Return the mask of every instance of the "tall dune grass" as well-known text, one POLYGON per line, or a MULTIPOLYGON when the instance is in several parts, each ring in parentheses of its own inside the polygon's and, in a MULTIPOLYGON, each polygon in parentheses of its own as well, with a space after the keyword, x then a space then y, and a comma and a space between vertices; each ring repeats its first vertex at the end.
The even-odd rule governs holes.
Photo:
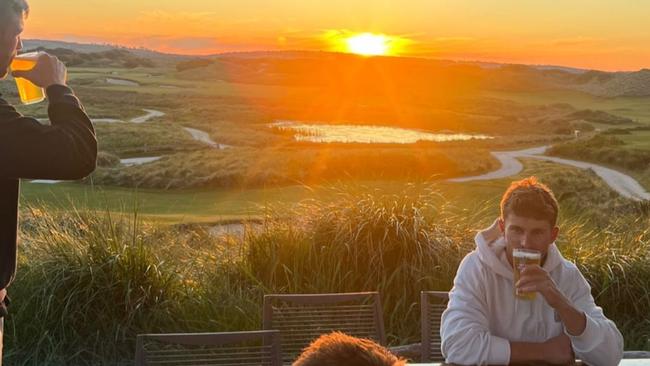
MULTIPOLYGON (((38 210, 32 210, 24 224, 29 233, 23 240, 19 261, 20 275, 10 291, 16 299, 16 307, 12 308, 8 336, 10 354, 17 350, 22 362, 30 364, 65 363, 72 359, 89 359, 115 354, 123 342, 135 333, 148 330, 148 325, 163 325, 171 323, 177 310, 176 298, 182 289, 173 263, 162 260, 149 244, 156 233, 139 225, 137 220, 116 219, 109 214, 98 216, 73 212, 55 218, 38 210)), ((163 246, 174 242, 162 242, 163 246)))
POLYGON ((632 218, 617 218, 605 229, 592 229, 587 222, 577 222, 567 225, 561 250, 567 258, 575 262, 592 287, 592 292, 598 304, 605 309, 606 314, 622 320, 643 319, 646 331, 650 336, 650 287, 649 283, 650 277, 650 216, 632 218))
MULTIPOLYGON (((228 237, 214 238, 201 228, 157 226, 141 223, 137 217, 114 216, 108 213, 82 212, 53 215, 32 208, 23 215, 23 240, 20 253, 18 279, 11 289, 14 301, 6 328, 6 351, 10 365, 75 364, 129 364, 133 358, 136 334, 146 332, 224 331, 260 329, 263 294, 272 292, 299 293, 377 290, 381 292, 390 344, 419 342, 419 291, 424 290, 446 290, 450 288, 458 263, 474 247, 473 238, 476 229, 486 226, 493 220, 488 205, 480 204, 470 210, 457 208, 426 184, 405 185, 403 192, 396 194, 362 188, 341 190, 335 202, 305 201, 291 212, 270 208, 260 227, 250 228, 243 238, 228 237)), ((626 349, 650 349, 650 321, 647 311, 650 307, 650 219, 645 215, 622 215, 606 227, 597 229, 585 217, 564 217, 563 234, 559 244, 566 257, 576 263, 592 285, 592 292, 607 315, 617 322, 626 336, 626 349)))
POLYGON ((249 237, 247 241, 247 263, 254 276, 275 292, 319 292, 380 291, 386 312, 387 327, 391 342, 398 343, 418 336, 418 313, 417 301, 420 291, 426 289, 449 289, 457 266, 464 255, 472 249, 472 233, 468 225, 458 221, 441 196, 429 188, 411 185, 401 194, 384 195, 380 192, 340 193, 335 203, 305 202, 292 214, 297 220, 272 220, 261 234, 249 237))

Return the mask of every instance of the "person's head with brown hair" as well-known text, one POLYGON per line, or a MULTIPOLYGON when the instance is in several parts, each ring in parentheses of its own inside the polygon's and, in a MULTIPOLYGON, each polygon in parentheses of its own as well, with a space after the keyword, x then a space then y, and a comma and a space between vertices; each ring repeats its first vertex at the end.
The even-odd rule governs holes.
POLYGON ((340 332, 335 332, 321 336, 310 344, 293 364, 293 366, 402 366, 406 365, 405 361, 397 357, 384 347, 370 340, 353 337, 340 332))
POLYGON ((28 3, 24 0, 0 0, 0 79, 4 78, 8 71, 9 66, 16 55, 18 51, 22 49, 22 44, 21 35, 23 31, 25 19, 29 12, 29 8, 28 3))
POLYGON ((558 236, 559 230, 556 224, 559 210, 559 205, 552 192, 547 186, 539 182, 536 177, 530 177, 519 181, 513 182, 503 195, 501 202, 501 214, 499 225, 506 241, 508 259, 512 264, 512 251, 516 248, 534 249, 542 252, 542 261, 544 263, 548 249, 558 236))
POLYGON ((559 206, 557 201, 549 187, 539 182, 536 177, 533 176, 519 181, 512 182, 510 186, 503 195, 500 206, 501 210, 501 219, 504 220, 510 214, 548 221, 551 226, 555 226, 557 221, 559 206))
POLYGON ((6 21, 8 16, 19 16, 23 18, 27 17, 29 10, 29 6, 26 0, 0 0, 0 21, 6 21))

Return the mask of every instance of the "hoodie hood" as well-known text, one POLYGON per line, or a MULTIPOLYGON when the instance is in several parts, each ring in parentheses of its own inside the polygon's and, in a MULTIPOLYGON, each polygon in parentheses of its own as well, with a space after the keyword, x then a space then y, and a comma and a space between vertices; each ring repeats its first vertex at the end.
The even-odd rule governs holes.
MULTIPOLYGON (((479 258, 486 266, 499 275, 512 280, 514 279, 513 271, 511 267, 505 263, 500 259, 506 249, 505 239, 499 227, 497 219, 490 227, 479 232, 475 238, 479 258)), ((549 247, 546 260, 542 268, 549 272, 551 271, 563 262, 563 258, 554 242, 549 247)))

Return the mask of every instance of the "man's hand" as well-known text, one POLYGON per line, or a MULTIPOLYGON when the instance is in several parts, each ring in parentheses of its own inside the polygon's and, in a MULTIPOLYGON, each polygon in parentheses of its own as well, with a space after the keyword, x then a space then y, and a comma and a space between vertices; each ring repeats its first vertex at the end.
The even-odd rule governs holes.
POLYGON ((67 70, 64 64, 55 56, 42 52, 41 51, 36 65, 33 69, 22 71, 13 71, 12 74, 15 77, 20 77, 28 80, 40 87, 46 88, 53 84, 66 85, 67 75, 67 70))
POLYGON ((525 269, 521 271, 520 279, 515 285, 518 292, 539 292, 545 299, 548 304, 554 309, 570 335, 577 336, 584 332, 587 324, 586 314, 580 310, 575 308, 571 302, 562 294, 548 272, 538 265, 527 265, 525 269))
POLYGON ((5 290, 7 289, 1 289, 0 292, 0 302, 1 304, 4 300, 6 296, 7 291, 5 290))
POLYGON ((545 360, 547 363, 561 365, 573 365, 575 362, 575 357, 569 337, 564 334, 562 334, 544 342, 543 346, 545 350, 545 360))
POLYGON ((519 281, 514 285, 519 293, 538 292, 543 296, 548 304, 555 309, 565 306, 569 303, 564 296, 558 289, 550 274, 538 265, 527 265, 525 269, 521 271, 520 277, 519 281))

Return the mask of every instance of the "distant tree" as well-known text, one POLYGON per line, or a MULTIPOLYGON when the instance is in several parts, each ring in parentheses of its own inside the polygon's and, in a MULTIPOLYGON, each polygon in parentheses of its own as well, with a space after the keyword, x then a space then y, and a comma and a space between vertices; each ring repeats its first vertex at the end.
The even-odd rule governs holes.
POLYGON ((84 63, 84 59, 78 55, 74 55, 76 56, 71 57, 66 60, 63 60, 61 61, 69 67, 76 66, 80 66, 84 63))
POLYGON ((122 65, 124 66, 122 67, 128 68, 130 69, 135 68, 139 66, 139 63, 136 61, 138 60, 129 59, 131 60, 124 61, 122 65))
POLYGON ((139 58, 140 65, 144 67, 155 67, 155 63, 150 59, 144 58, 139 58))
POLYGON ((134 58, 129 58, 124 61, 122 65, 126 68, 135 68, 140 66, 145 67, 155 67, 155 64, 150 60, 149 59, 133 57, 134 58))
POLYGON ((187 61, 179 62, 176 66, 177 71, 181 72, 182 71, 208 66, 214 63, 216 61, 209 59, 195 59, 187 61))

